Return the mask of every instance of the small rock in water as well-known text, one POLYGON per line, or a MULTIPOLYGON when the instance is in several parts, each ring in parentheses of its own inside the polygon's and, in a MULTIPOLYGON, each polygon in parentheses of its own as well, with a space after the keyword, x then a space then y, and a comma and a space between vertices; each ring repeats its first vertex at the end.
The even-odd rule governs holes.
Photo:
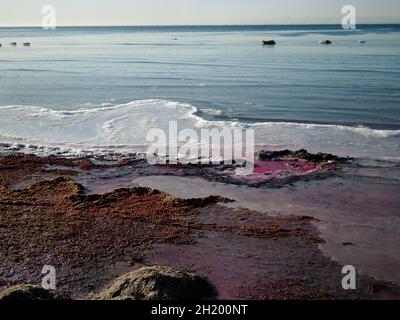
POLYGON ((32 45, 29 43, 23 43, 23 46, 27 46, 25 47, 32 45))
POLYGON ((17 46, 17 43, 15 42, 11 42, 10 45, 13 46, 17 46))
POLYGON ((321 44, 326 44, 327 45, 332 44, 332 41, 330 40, 322 40, 318 42, 321 44))
POLYGON ((364 40, 361 40, 357 41, 361 44, 363 44, 367 42, 364 40))
POLYGON ((263 40, 262 43, 264 45, 276 45, 276 41, 272 40, 263 40))
POLYGON ((355 245, 351 242, 342 242, 342 245, 345 246, 352 246, 355 245))

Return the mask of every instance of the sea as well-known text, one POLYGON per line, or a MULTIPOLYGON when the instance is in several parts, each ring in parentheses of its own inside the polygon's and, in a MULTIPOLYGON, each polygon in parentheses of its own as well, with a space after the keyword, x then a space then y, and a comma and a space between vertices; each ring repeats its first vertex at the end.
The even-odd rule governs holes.
POLYGON ((324 242, 320 244, 321 251, 342 265, 354 265, 361 273, 400 284, 400 231, 400 43, 400 25, 358 25, 357 30, 344 30, 338 25, 268 25, 262 26, 59 27, 53 31, 39 28, 0 28, 0 156, 15 150, 41 155, 120 157, 147 150, 149 132, 154 128, 167 134, 171 123, 176 123, 180 130, 192 129, 196 132, 209 128, 253 130, 256 146, 267 150, 306 149, 311 152, 325 152, 356 158, 333 177, 292 184, 278 189, 250 187, 211 182, 198 177, 170 176, 137 176, 134 167, 131 175, 114 167, 105 173, 80 174, 83 180, 98 188, 110 188, 140 186, 156 188, 178 197, 192 197, 219 195, 235 200, 237 206, 270 214, 310 216, 319 220, 318 229, 324 242), (262 45, 263 40, 276 40, 275 46, 262 45), (325 40, 332 40, 330 45, 319 44, 325 40))
POLYGON ((134 152, 147 144, 146 136, 149 130, 155 128, 167 130, 169 121, 177 121, 180 129, 192 128, 199 130, 206 127, 255 129, 255 144, 272 149, 306 149, 312 152, 327 152, 345 156, 400 161, 400 25, 358 25, 356 30, 345 30, 339 25, 244 25, 240 26, 174 26, 62 27, 52 30, 30 27, 0 28, 0 143, 3 148, 16 147, 43 153, 84 154, 88 152, 134 152), (276 46, 262 46, 262 40, 276 40, 276 46), (330 45, 319 44, 324 40, 332 40, 330 45), (28 41, 31 46, 23 46, 28 41))

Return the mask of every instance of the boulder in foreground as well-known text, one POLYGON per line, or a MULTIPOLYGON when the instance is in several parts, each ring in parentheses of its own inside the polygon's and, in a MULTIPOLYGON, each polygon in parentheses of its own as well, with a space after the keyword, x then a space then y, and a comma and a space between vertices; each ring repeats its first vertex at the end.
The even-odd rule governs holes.
POLYGON ((0 301, 8 302, 19 301, 47 300, 70 300, 69 296, 63 293, 51 290, 46 290, 39 286, 29 285, 22 284, 24 285, 17 285, 6 289, 0 292, 0 301))
POLYGON ((94 298, 101 300, 188 300, 211 299, 216 297, 216 292, 214 287, 205 279, 195 274, 186 272, 178 269, 164 266, 154 266, 152 267, 145 267, 126 274, 118 278, 107 288, 94 298))

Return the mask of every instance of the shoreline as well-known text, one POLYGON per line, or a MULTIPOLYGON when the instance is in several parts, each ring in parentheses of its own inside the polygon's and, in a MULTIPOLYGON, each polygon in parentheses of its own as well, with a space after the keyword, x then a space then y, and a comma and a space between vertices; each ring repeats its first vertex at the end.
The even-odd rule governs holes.
MULTIPOLYGON (((196 177, 213 184, 249 187, 279 194, 297 182, 308 186, 312 182, 331 180, 331 176, 341 176, 344 170, 340 159, 316 158, 312 154, 281 153, 265 153, 259 165, 261 175, 269 178, 261 181, 234 181, 228 167, 220 166, 191 167, 177 166, 157 167, 146 165, 139 160, 123 160, 119 162, 97 163, 89 159, 70 159, 59 157, 40 157, 24 154, 0 157, 0 232, 2 239, 0 250, 3 258, 1 262, 0 289, 22 283, 40 284, 42 265, 55 265, 57 272, 58 288, 66 291, 74 298, 83 299, 91 297, 119 276, 143 266, 164 265, 192 271, 208 279, 216 287, 219 299, 368 299, 400 298, 400 287, 388 281, 376 280, 362 272, 357 279, 358 289, 347 291, 341 289, 341 264, 333 260, 322 251, 320 246, 326 244, 317 226, 322 222, 317 218, 296 212, 272 215, 246 208, 242 203, 232 208, 233 200, 216 194, 206 195, 196 188, 196 177), (140 178, 150 183, 150 178, 158 175, 173 179, 187 178, 192 180, 192 195, 201 193, 200 197, 176 197, 152 187, 139 186, 134 180, 140 178), (300 171, 304 166, 310 170, 305 174, 300 171), (285 165, 284 171, 277 163, 285 165)), ((346 242, 341 250, 349 250, 354 244, 346 242)), ((154 183, 164 187, 157 178, 154 183)))

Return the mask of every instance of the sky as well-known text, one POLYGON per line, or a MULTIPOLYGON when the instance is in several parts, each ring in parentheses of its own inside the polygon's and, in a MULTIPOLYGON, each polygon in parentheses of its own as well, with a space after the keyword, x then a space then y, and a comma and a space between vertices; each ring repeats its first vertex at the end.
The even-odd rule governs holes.
POLYGON ((400 0, 332 0, 326 1, 316 0, 161 0, 0 0, 0 26, 40 26, 43 15, 40 11, 44 5, 53 5, 56 10, 57 25, 154 25, 192 25, 239 24, 341 24, 341 10, 342 6, 350 4, 357 9, 357 23, 400 23, 400 0))

